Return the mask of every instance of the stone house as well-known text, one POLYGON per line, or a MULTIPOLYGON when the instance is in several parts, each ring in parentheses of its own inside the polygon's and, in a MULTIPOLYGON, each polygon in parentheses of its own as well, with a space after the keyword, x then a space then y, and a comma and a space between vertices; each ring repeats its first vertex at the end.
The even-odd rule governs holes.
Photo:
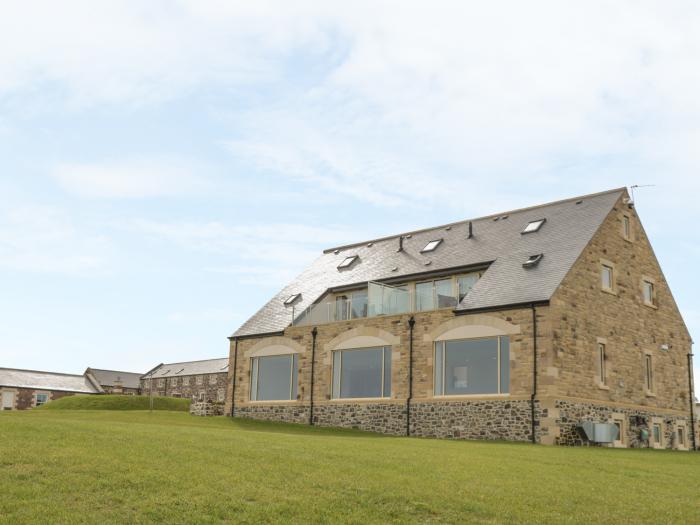
POLYGON ((326 250, 308 268, 230 336, 230 388, 226 406, 227 414, 240 417, 356 428, 391 434, 469 439, 493 439, 567 445, 598 443, 619 447, 642 446, 683 449, 694 447, 692 411, 691 339, 626 188, 622 188, 326 250), (586 434, 583 423, 597 423, 608 438, 586 434))
POLYGON ((190 398, 197 401, 224 402, 228 388, 228 358, 221 358, 186 362, 159 364, 140 378, 140 386, 142 395, 148 395, 190 398))
POLYGON ((0 368, 0 410, 22 410, 34 408, 59 398, 76 394, 100 394, 104 393, 98 382, 89 374, 78 375, 39 371, 5 368, 0 368))
POLYGON ((140 379, 143 374, 139 373, 128 372, 98 369, 88 367, 85 372, 86 375, 91 375, 103 389, 104 393, 111 394, 136 395, 140 395, 140 379))

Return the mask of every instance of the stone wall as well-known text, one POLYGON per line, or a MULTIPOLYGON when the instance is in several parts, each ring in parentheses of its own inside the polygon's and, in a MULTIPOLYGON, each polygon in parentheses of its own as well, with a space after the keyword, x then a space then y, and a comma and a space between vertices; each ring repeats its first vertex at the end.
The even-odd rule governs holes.
POLYGON ((35 396, 37 393, 42 394, 49 394, 49 402, 63 397, 75 395, 75 393, 70 392, 23 388, 3 387, 0 390, 0 397, 3 390, 14 392, 14 410, 24 410, 34 408, 35 404, 35 396))
POLYGON ((650 431, 652 418, 657 418, 662 425, 664 436, 664 448, 679 448, 676 439, 676 425, 681 422, 687 429, 685 445, 680 448, 689 448, 691 445, 689 416, 659 411, 652 409, 618 406, 611 406, 582 401, 558 400, 555 403, 559 433, 556 443, 562 445, 581 445, 588 444, 587 440, 578 428, 581 422, 585 421, 602 422, 611 422, 615 416, 621 417, 623 424, 623 434, 620 446, 636 448, 649 446, 641 440, 641 429, 650 431))
MULTIPOLYGON (((473 401, 451 401, 413 404, 411 408, 411 435, 427 437, 465 439, 523 441, 531 441, 532 430, 531 405, 529 400, 477 400, 473 401)), ((535 403, 536 421, 541 417, 539 404, 535 403)), ((536 436, 538 433, 538 425, 536 425, 536 436)))
POLYGON ((225 401, 227 394, 229 382, 227 372, 212 374, 205 374, 197 376, 188 376, 157 378, 152 379, 152 383, 147 379, 141 379, 141 395, 149 395, 152 389, 154 396, 187 398, 199 400, 202 392, 206 401, 218 402, 221 393, 223 397, 221 401, 225 401), (197 384, 200 377, 201 384, 197 384))
MULTIPOLYGON (((278 404, 244 405, 235 409, 235 417, 240 417, 244 418, 268 421, 276 421, 280 422, 308 424, 309 420, 309 407, 305 405, 295 404, 283 404, 278 404)), ((226 413, 230 414, 230 411, 226 413)))
POLYGON ((551 358, 551 372, 558 377, 547 394, 553 397, 573 397, 689 412, 687 355, 691 350, 691 340, 654 253, 635 210, 628 207, 621 198, 610 213, 579 259, 551 299, 553 351, 551 358), (603 291, 601 285, 601 259, 614 265, 615 283, 612 293, 603 291), (597 342, 606 343, 606 385, 598 385, 597 342), (650 307, 644 303, 641 286, 643 277, 655 281, 656 305, 650 307), (645 389, 644 353, 652 354, 655 387, 651 393, 645 389), (624 216, 630 217, 631 239, 624 238, 622 222, 624 216), (662 345, 668 345, 668 350, 662 349, 662 345))
POLYGON ((220 416, 224 415, 224 407, 223 403, 215 402, 211 402, 205 401, 203 402, 192 402, 190 405, 190 409, 189 411, 191 415, 202 416, 220 416))

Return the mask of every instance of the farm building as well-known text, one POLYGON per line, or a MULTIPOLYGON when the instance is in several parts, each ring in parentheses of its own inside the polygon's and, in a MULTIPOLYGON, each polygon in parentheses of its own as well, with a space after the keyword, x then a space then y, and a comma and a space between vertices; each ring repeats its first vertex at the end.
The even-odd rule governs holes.
POLYGON ((227 390, 228 362, 227 358, 205 360, 185 362, 161 364, 155 367, 141 377, 141 394, 148 395, 178 397, 184 397, 199 401, 224 402, 227 390))
POLYGON ((232 416, 365 429, 389 434, 470 439, 494 439, 566 445, 589 444, 687 449, 695 445, 692 417, 691 339, 626 188, 619 189, 328 249, 230 337, 230 389, 225 410, 232 416))
POLYGON ((101 394, 105 392, 96 380, 89 374, 78 375, 39 371, 5 368, 0 368, 0 401, 2 410, 22 410, 36 407, 62 397, 77 394, 101 394))
POLYGON ((86 368, 85 375, 89 374, 96 379, 98 383, 107 394, 115 394, 136 395, 140 394, 140 379, 143 374, 130 372, 108 370, 92 368, 86 368))

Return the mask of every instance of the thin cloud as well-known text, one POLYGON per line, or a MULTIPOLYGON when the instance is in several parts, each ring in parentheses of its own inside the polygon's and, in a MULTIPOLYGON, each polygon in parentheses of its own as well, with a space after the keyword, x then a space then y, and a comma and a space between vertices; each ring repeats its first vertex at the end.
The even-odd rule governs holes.
POLYGON ((26 205, 12 208, 0 214, 0 267, 21 271, 47 273, 86 274, 105 271, 108 266, 109 256, 112 246, 110 239, 102 235, 96 235, 82 231, 71 217, 62 211, 51 207, 26 205))
POLYGON ((170 159, 146 160, 93 163, 69 163, 59 164, 51 170, 51 176, 67 191, 84 197, 97 198, 145 198, 188 194, 202 189, 207 185, 201 175, 197 175, 194 168, 187 166, 187 162, 170 159))

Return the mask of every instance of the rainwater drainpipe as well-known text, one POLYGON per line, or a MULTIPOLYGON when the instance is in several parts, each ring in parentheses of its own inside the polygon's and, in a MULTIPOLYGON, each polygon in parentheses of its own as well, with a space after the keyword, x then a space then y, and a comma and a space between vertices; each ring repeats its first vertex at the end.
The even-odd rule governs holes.
POLYGON ((312 337, 311 369, 310 392, 310 406, 309 421, 309 425, 313 426, 314 424, 313 418, 314 406, 314 382, 315 360, 316 341, 318 332, 317 327, 314 327, 311 333, 312 337))
POLYGON ((413 337, 415 321, 414 317, 412 315, 408 322, 409 328, 409 367, 408 390, 406 412, 407 410, 406 419, 406 435, 410 437, 410 417, 411 403, 413 395, 412 383, 413 371, 413 337))
POLYGON ((694 406, 693 372, 692 361, 693 356, 692 352, 687 354, 688 368, 689 404, 690 404, 690 421, 692 441, 692 449, 693 451, 697 450, 696 437, 695 431, 694 406))
POLYGON ((536 433, 536 411, 535 407, 537 391, 537 382, 538 378, 537 371, 537 325, 536 308, 533 302, 531 305, 532 313, 533 335, 533 385, 531 397, 531 440, 533 444, 537 444, 536 433))
POLYGON ((236 385, 237 363, 238 343, 238 339, 236 336, 234 339, 234 363, 232 381, 232 398, 231 417, 234 418, 235 408, 235 397, 236 385))

